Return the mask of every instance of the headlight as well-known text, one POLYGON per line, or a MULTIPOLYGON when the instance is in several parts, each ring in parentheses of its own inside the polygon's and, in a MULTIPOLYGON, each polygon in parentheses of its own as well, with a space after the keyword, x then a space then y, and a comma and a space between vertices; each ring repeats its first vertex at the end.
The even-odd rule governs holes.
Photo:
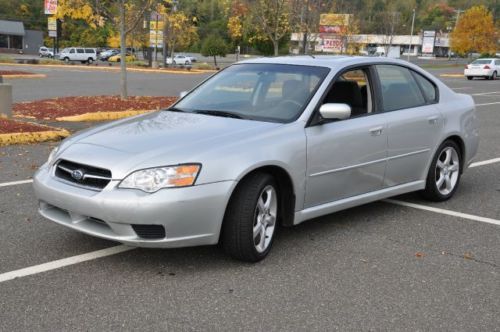
POLYGON ((170 166, 147 169, 136 171, 127 176, 119 185, 119 188, 138 189, 150 193, 155 192, 163 188, 184 187, 194 185, 196 179, 198 175, 201 165, 199 164, 186 164, 184 165, 170 166))
POLYGON ((50 165, 51 165, 54 160, 56 154, 57 154, 59 147, 56 147, 50 152, 47 163, 50 165))

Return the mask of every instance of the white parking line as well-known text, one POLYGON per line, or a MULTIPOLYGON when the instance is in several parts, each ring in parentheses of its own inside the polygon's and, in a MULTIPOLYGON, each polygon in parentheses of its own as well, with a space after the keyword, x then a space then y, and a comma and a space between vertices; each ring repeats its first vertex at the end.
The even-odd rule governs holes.
POLYGON ((18 278, 36 274, 80 263, 108 256, 117 254, 135 249, 135 247, 130 247, 123 245, 120 245, 100 250, 66 258, 57 260, 42 264, 0 274, 0 283, 18 278))
POLYGON ((437 208, 419 204, 411 203, 403 201, 391 199, 386 199, 382 201, 389 203, 401 206, 409 207, 413 208, 432 212, 447 215, 461 218, 476 221, 492 224, 500 226, 500 220, 473 215, 444 209, 437 208))
POLYGON ((478 104, 475 105, 476 107, 481 106, 485 106, 489 105, 500 104, 500 102, 494 102, 490 103, 486 103, 478 104))
POLYGON ((473 96, 481 96, 485 95, 498 94, 500 93, 500 91, 493 91, 495 92, 490 92, 480 93, 470 94, 473 96))
POLYGON ((23 180, 11 182, 0 183, 0 187, 4 187, 17 185, 24 184, 32 183, 34 181, 31 179, 26 179, 28 180, 23 180))
POLYGON ((500 162, 500 158, 493 158, 495 159, 491 159, 477 162, 472 163, 469 167, 470 168, 487 165, 500 162))

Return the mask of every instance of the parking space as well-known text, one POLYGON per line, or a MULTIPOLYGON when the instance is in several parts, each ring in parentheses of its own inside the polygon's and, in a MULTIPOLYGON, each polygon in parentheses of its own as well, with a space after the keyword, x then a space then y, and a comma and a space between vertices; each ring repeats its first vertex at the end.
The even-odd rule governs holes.
MULTIPOLYGON (((312 220, 292 228, 281 229, 270 256, 260 263, 251 265, 231 260, 217 246, 166 250, 131 249, 123 252, 119 244, 83 235, 45 220, 36 213, 37 206, 30 183, 16 183, 30 178, 36 168, 45 161, 53 143, 0 148, 0 330, 177 330, 497 330, 500 323, 500 198, 500 81, 442 78, 455 91, 472 95, 478 106, 481 140, 476 163, 462 176, 460 188, 452 199, 443 203, 430 203, 413 194, 394 197, 397 202, 417 204, 421 209, 388 201, 373 203, 312 220), (23 277, 7 278, 10 272, 23 277), (101 249, 117 248, 103 254, 101 249)), ((184 77, 178 88, 188 89, 202 77, 184 77)), ((151 84, 164 85, 166 90, 176 92, 165 76, 151 84)), ((436 77, 446 71, 435 70, 436 77)))

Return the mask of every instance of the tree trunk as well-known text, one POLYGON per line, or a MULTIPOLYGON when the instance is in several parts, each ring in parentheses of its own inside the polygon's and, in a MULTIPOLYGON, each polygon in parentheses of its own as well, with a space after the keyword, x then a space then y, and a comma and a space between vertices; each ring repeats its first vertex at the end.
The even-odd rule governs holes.
POLYGON ((274 54, 274 56, 278 56, 279 54, 279 41, 275 40, 273 40, 274 54))
POLYGON ((217 69, 217 64, 216 57, 214 54, 214 64, 217 69))
POLYGON ((308 52, 307 45, 308 33, 306 32, 304 32, 303 35, 303 53, 304 55, 308 53, 307 50, 308 52))
POLYGON ((123 100, 127 99, 128 95, 127 90, 127 83, 126 60, 126 43, 125 10, 125 4, 124 0, 120 0, 120 55, 120 66, 121 70, 120 75, 120 89, 121 99, 123 100))

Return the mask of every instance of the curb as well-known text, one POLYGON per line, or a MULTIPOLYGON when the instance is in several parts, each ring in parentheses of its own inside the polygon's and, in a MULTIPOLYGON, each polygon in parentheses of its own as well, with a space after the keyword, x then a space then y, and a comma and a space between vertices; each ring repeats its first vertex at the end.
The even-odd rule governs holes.
POLYGON ((22 75, 18 74, 10 75, 6 74, 8 75, 0 75, 5 79, 32 79, 41 78, 45 78, 48 77, 44 74, 32 74, 22 75))
POLYGON ((451 77, 462 78, 465 76, 462 74, 441 74, 438 76, 443 77, 451 77))
POLYGON ((3 146, 15 144, 19 144, 36 143, 50 141, 58 140, 67 137, 71 134, 67 130, 58 128, 57 130, 52 130, 36 132, 12 133, 0 134, 0 146, 3 146))
MULTIPOLYGON (((10 66, 31 67, 59 68, 67 68, 84 69, 98 71, 117 72, 121 71, 119 67, 90 66, 72 65, 62 65, 26 64, 0 63, 0 65, 10 66)), ((192 69, 189 71, 179 71, 169 70, 151 69, 133 68, 127 67, 127 72, 133 72, 156 73, 174 74, 187 75, 193 75, 209 73, 215 73, 217 70, 210 70, 192 69)))
POLYGON ((131 110, 127 111, 122 111, 98 112, 86 113, 77 115, 60 117, 56 118, 56 121, 67 122, 73 122, 96 121, 100 121, 115 120, 142 114, 157 111, 155 110, 131 110))

